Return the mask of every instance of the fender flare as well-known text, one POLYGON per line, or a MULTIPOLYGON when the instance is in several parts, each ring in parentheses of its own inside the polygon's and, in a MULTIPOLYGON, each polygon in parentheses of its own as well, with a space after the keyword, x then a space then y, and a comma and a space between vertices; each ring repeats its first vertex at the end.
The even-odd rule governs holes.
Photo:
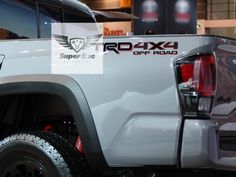
POLYGON ((0 97, 3 96, 21 94, 41 93, 48 94, 58 96, 65 100, 71 110, 72 114, 81 138, 84 148, 85 158, 92 170, 97 171, 103 171, 107 168, 107 164, 104 157, 96 129, 91 111, 85 96, 81 88, 77 82, 73 79, 69 77, 65 76, 53 75, 22 75, 20 76, 12 76, 4 77, 0 78, 0 97))

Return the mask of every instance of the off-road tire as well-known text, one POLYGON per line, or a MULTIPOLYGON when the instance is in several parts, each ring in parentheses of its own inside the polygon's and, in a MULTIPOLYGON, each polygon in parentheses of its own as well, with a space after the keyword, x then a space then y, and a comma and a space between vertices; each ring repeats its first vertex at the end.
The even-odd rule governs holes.
POLYGON ((37 174, 30 174, 29 176, 38 177, 89 177, 89 172, 87 166, 81 154, 77 151, 64 139, 56 134, 45 132, 33 132, 16 134, 6 138, 0 142, 0 172, 3 177, 27 176, 27 175, 26 173, 36 173, 36 172, 27 172, 22 166, 31 166, 30 164, 37 166, 38 165, 39 171, 41 168, 43 175, 39 174, 38 169, 37 174), (9 170, 11 167, 15 168, 14 165, 16 165, 17 172, 10 174, 9 170))

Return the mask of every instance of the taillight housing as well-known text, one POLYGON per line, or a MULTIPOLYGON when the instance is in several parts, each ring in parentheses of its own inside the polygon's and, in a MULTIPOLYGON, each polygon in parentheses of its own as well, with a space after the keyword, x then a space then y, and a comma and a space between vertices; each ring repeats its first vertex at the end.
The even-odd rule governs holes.
POLYGON ((216 59, 214 54, 198 54, 193 56, 178 60, 176 63, 177 74, 178 78, 178 88, 180 96, 184 114, 187 115, 208 115, 211 111, 211 107, 213 98, 215 93, 216 85, 216 59))

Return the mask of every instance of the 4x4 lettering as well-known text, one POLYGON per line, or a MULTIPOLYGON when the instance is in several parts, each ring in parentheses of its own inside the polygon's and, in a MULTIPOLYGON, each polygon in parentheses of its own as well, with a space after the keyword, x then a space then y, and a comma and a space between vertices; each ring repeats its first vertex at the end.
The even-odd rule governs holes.
POLYGON ((140 42, 134 45, 135 50, 136 49, 140 49, 147 50, 148 48, 148 43, 147 42, 141 43, 143 42, 140 42))
POLYGON ((155 42, 150 42, 148 43, 152 45, 152 47, 148 50, 155 50, 157 49, 161 50, 165 50, 164 46, 162 45, 166 43, 165 42, 153 43, 155 42))
POLYGON ((164 46, 164 48, 169 48, 178 49, 178 42, 167 42, 164 46))

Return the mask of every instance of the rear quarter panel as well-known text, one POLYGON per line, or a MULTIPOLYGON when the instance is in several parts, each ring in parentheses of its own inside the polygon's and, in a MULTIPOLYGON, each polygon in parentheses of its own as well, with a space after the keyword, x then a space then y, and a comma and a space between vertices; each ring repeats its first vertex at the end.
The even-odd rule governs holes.
MULTIPOLYGON (((132 51, 128 51, 117 54, 111 51, 107 52, 104 56, 104 73, 101 75, 67 75, 77 81, 84 93, 86 97, 92 113, 103 152, 106 160, 109 166, 118 167, 131 167, 147 165, 175 165, 177 161, 177 153, 179 141, 180 126, 182 121, 176 85, 174 63, 175 59, 201 51, 214 42, 215 38, 211 37, 189 36, 137 36, 135 37, 109 38, 105 38, 103 42, 130 42, 134 44, 141 42, 152 42, 157 43, 162 41, 169 42, 178 42, 177 55, 145 55, 135 56, 132 51)), ((37 41, 39 42, 24 40, 26 41, 0 42, 1 51, 6 57, 3 63, 0 75, 0 77, 35 74, 46 74, 50 73, 50 41, 37 41)))
POLYGON ((147 55, 135 56, 132 51, 122 52, 119 54, 109 51, 104 57, 104 75, 82 76, 74 77, 81 85, 89 101, 100 140, 105 157, 109 165, 114 166, 132 166, 155 165, 175 165, 177 161, 177 152, 179 140, 179 131, 182 118, 179 104, 175 78, 174 62, 177 58, 197 52, 212 42, 213 38, 199 37, 171 37, 151 36, 149 37, 121 38, 112 38, 104 39, 105 42, 130 42, 134 44, 141 42, 153 42, 157 43, 162 41, 171 42, 178 42, 179 46, 178 50, 178 55, 147 55))

